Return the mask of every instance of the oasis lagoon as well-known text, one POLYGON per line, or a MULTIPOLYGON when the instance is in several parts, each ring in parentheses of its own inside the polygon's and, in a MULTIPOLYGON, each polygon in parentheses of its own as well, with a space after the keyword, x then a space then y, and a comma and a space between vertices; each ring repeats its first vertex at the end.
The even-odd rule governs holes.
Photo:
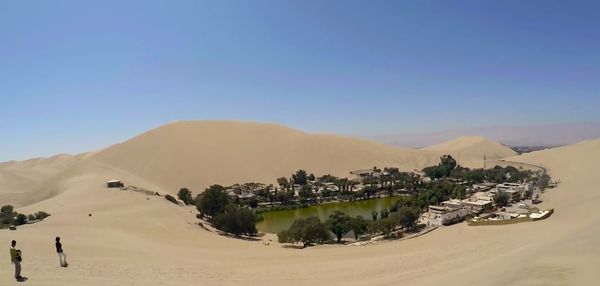
POLYGON ((288 229, 296 219, 307 218, 310 216, 317 216, 321 221, 325 222, 330 214, 337 210, 342 212, 352 217, 360 215, 367 220, 371 220, 373 211, 377 211, 378 215, 384 209, 388 209, 398 201, 400 197, 387 197, 350 202, 328 203, 314 205, 304 208, 300 208, 291 210, 273 211, 262 213, 263 220, 257 223, 258 230, 267 233, 276 233, 288 229))

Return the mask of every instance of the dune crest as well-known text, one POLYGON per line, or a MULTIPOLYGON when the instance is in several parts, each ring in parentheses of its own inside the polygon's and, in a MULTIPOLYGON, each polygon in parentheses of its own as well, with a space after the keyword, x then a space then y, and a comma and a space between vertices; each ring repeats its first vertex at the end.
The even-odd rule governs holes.
MULTIPOLYGON (((277 177, 288 176, 298 169, 304 169, 317 175, 331 174, 347 178, 351 170, 379 167, 397 167, 407 172, 437 164, 440 156, 447 154, 457 157, 462 165, 468 167, 483 167, 483 153, 490 158, 502 158, 517 154, 506 147, 481 137, 463 137, 424 149, 411 149, 392 146, 357 138, 323 134, 311 134, 274 124, 232 121, 178 121, 155 128, 123 142, 95 151, 74 156, 61 154, 50 158, 39 158, 18 162, 0 163, 0 197, 17 205, 29 204, 49 198, 62 192, 61 184, 73 177, 86 173, 101 173, 106 169, 111 169, 113 178, 130 179, 130 183, 150 187, 157 191, 174 194, 184 186, 198 194, 211 184, 225 185, 248 182, 275 183, 277 177)), ((112 178, 103 176, 102 180, 112 178)))
POLYGON ((517 155, 516 152, 508 147, 501 144, 480 136, 462 136, 455 139, 421 149, 424 150, 449 154, 460 160, 461 165, 475 167, 483 167, 483 159, 484 155, 488 159, 501 159, 517 155))
POLYGON ((213 183, 224 184, 231 184, 243 182, 256 182, 273 183, 277 177, 288 176, 297 169, 304 169, 317 175, 330 173, 339 176, 349 176, 349 172, 355 169, 389 166, 397 166, 403 169, 411 170, 435 163, 437 154, 389 146, 360 139, 339 136, 305 133, 278 125, 227 121, 180 121, 156 128, 122 143, 114 145, 91 155, 87 160, 100 162, 149 180, 169 191, 175 192, 181 187, 189 187, 198 192, 213 183))

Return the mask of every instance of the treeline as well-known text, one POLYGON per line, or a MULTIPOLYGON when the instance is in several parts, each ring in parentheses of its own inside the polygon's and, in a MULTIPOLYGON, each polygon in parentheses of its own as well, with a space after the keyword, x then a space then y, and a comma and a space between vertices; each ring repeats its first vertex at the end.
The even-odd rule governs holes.
POLYGON ((477 183, 489 182, 496 183, 506 183, 504 182, 514 183, 534 180, 534 172, 527 170, 520 170, 512 166, 503 167, 499 166, 489 169, 471 169, 463 167, 457 164, 456 160, 450 155, 445 155, 440 158, 440 162, 439 165, 427 167, 422 170, 424 174, 432 179, 437 179, 450 178, 467 182, 472 184, 477 183))
POLYGON ((11 205, 5 205, 0 208, 0 228, 5 228, 11 225, 23 225, 29 222, 39 221, 51 215, 43 211, 40 211, 34 214, 27 215, 14 211, 14 207, 11 205))
POLYGON ((401 227, 407 229, 415 229, 420 212, 419 208, 405 206, 397 208, 392 208, 389 210, 382 210, 380 218, 375 210, 371 222, 361 216, 351 217, 343 212, 337 211, 333 212, 325 222, 321 222, 318 217, 313 216, 303 219, 299 219, 295 220, 289 229, 278 233, 278 241, 281 243, 301 243, 304 248, 313 244, 323 244, 331 241, 335 238, 336 243, 341 243, 342 239, 350 232, 354 233, 355 241, 365 234, 375 235, 381 234, 388 238, 396 228, 401 227))
POLYGON ((258 232, 256 227, 257 217, 253 211, 235 204, 233 199, 225 191, 225 187, 218 185, 212 185, 194 199, 192 199, 191 193, 186 189, 180 190, 178 197, 185 203, 189 205, 195 205, 199 212, 199 218, 205 218, 216 228, 230 234, 237 236, 255 236, 258 232))

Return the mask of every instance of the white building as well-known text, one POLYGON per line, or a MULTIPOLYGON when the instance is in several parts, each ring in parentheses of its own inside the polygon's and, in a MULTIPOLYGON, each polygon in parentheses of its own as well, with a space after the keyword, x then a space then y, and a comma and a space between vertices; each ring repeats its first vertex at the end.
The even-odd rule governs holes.
POLYGON ((447 225, 455 223, 462 221, 465 217, 471 213, 469 209, 464 207, 458 208, 454 208, 446 206, 429 206, 429 211, 424 215, 428 222, 428 225, 432 226, 436 226, 447 225))

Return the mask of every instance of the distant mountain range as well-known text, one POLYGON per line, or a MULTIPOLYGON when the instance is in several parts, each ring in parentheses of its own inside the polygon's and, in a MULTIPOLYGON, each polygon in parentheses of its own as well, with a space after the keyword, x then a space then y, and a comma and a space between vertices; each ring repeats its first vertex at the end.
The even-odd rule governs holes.
POLYGON ((525 151, 533 147, 540 149, 573 144, 585 140, 600 138, 600 122, 588 122, 584 123, 575 123, 532 125, 515 126, 501 125, 471 128, 447 130, 438 132, 408 133, 403 133, 374 136, 364 136, 362 137, 392 145, 415 148, 420 148, 436 144, 462 136, 482 136, 510 147, 518 147, 516 151, 521 152, 525 151))

